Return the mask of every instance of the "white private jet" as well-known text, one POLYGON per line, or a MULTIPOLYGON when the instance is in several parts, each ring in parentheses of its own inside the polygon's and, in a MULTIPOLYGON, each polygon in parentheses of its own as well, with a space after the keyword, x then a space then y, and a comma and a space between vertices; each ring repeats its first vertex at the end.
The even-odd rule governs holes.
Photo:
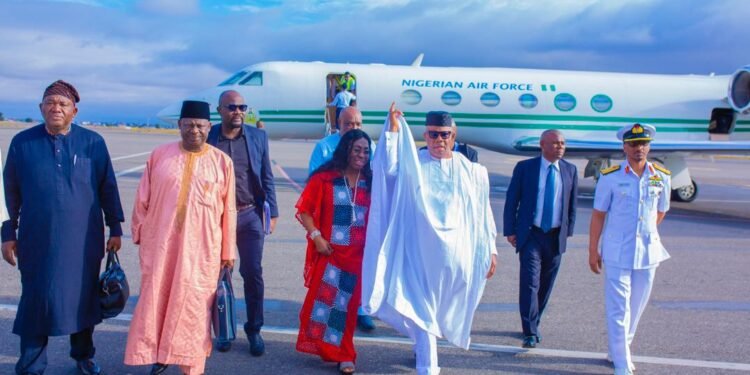
MULTIPOLYGON (((429 110, 445 110, 452 114, 458 126, 458 140, 494 151, 519 155, 537 155, 539 136, 544 129, 562 129, 567 140, 566 156, 588 159, 584 177, 598 177, 599 169, 610 165, 610 158, 623 158, 622 145, 614 136, 620 127, 638 122, 654 125, 660 134, 651 146, 651 156, 672 171, 673 199, 690 202, 696 198, 697 187, 690 175, 684 156, 696 154, 748 153, 750 145, 750 65, 740 69, 731 76, 664 75, 493 68, 422 67, 422 54, 409 67, 378 64, 334 64, 319 62, 268 62, 252 65, 238 72, 217 86, 192 95, 186 99, 207 101, 215 107, 221 92, 231 89, 239 91, 254 110, 249 114, 248 123, 258 118, 263 120, 270 138, 321 139, 329 130, 333 111, 325 105, 332 100, 340 77, 347 71, 356 79, 356 104, 363 113, 365 130, 372 136, 378 136, 389 106, 394 99, 403 112, 417 138, 423 133, 424 115, 429 110)), ((181 106, 179 102, 162 109, 158 115, 162 120, 176 124, 181 106)), ((212 120, 219 121, 218 113, 212 112, 212 120)))

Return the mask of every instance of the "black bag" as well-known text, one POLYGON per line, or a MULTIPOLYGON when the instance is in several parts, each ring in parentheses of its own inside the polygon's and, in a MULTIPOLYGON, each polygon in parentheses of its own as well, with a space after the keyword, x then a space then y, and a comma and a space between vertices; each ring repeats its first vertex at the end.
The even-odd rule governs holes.
POLYGON ((99 292, 102 317, 104 319, 115 317, 123 311, 129 297, 129 285, 125 274, 120 265, 119 259, 115 251, 107 250, 107 256, 106 269, 101 275, 99 280, 100 288, 99 292))
POLYGON ((215 337, 220 341, 230 341, 236 339, 235 306, 235 300, 231 280, 231 269, 223 266, 219 279, 214 303, 212 311, 212 324, 215 337))

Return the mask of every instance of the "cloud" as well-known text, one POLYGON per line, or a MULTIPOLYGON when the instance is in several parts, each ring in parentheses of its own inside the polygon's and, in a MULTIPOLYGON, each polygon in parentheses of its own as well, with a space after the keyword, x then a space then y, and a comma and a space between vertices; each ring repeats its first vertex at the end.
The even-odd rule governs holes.
POLYGON ((100 1, 94 0, 52 0, 50 1, 57 2, 61 2, 72 3, 90 6, 95 6, 100 7, 104 6, 100 1))
POLYGON ((198 14, 200 10, 198 0, 140 0, 138 3, 139 8, 152 13, 170 16, 186 16, 198 14))
POLYGON ((258 6, 250 5, 229 5, 225 6, 225 8, 232 12, 251 13, 258 13, 263 10, 263 8, 258 6))
POLYGON ((395 0, 273 1, 122 0, 116 1, 70 0, 59 2, 0 2, 0 13, 5 16, 0 29, 0 88, 0 104, 26 102, 34 109, 42 89, 54 79, 66 78, 82 88, 88 107, 102 117, 153 116, 153 109, 179 100, 190 93, 212 86, 245 66, 263 61, 284 60, 365 63, 409 64, 419 52, 425 52, 425 66, 505 67, 663 73, 729 73, 750 62, 745 27, 750 11, 744 0, 624 1, 587 0, 489 1, 472 0, 456 2, 395 0), (128 112, 105 109, 108 102, 112 108, 128 108, 128 112))
POLYGON ((131 65, 144 64, 150 62, 154 54, 162 52, 182 49, 186 46, 173 43, 156 41, 142 41, 109 39, 102 35, 92 35, 80 36, 63 34, 58 32, 2 27, 0 31, 0 44, 15 52, 0 59, 0 71, 10 71, 35 73, 40 71, 66 69, 72 67, 79 69, 111 65, 131 65))
POLYGON ((365 0, 357 2, 365 7, 364 8, 368 10, 372 10, 380 8, 399 8, 408 5, 412 0, 365 0))
POLYGON ((60 32, 29 29, 0 27, 0 44, 13 51, 0 60, 0 84, 4 89, 0 91, 0 102, 12 102, 36 100, 45 86, 60 77, 75 84, 86 101, 93 103, 161 103, 165 105, 173 98, 187 95, 191 92, 217 83, 228 73, 206 63, 179 62, 165 63, 158 57, 188 48, 184 43, 156 39, 152 40, 112 38, 102 34, 71 35, 60 32))

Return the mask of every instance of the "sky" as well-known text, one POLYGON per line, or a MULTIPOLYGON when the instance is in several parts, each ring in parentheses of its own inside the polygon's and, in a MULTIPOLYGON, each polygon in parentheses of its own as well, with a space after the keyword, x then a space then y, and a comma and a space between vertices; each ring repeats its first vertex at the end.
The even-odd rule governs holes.
POLYGON ((77 121, 155 123, 158 110, 195 92, 215 85, 248 65, 266 61, 314 61, 408 65, 420 52, 425 54, 423 66, 501 67, 681 74, 729 74, 750 63, 746 27, 750 14, 750 4, 745 0, 501 0, 489 1, 371 0, 223 1, 205 0, 0 0, 0 110, 6 118, 40 118, 38 106, 45 87, 59 78, 74 84, 82 95, 77 121))

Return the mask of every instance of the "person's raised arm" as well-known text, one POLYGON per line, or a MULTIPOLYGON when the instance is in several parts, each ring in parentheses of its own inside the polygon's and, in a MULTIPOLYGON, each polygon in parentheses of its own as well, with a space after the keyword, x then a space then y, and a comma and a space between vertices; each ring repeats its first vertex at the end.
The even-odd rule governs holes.
POLYGON ((396 107, 395 102, 392 102, 389 110, 388 121, 388 128, 383 141, 385 142, 387 167, 385 173, 386 171, 387 178, 396 176, 399 168, 399 153, 398 146, 400 134, 399 135, 400 127, 400 122, 399 118, 403 117, 403 113, 396 107))
POLYGON ((403 117, 403 112, 396 107, 395 102, 392 102, 389 111, 389 130, 387 131, 394 133, 398 133, 400 126, 399 117, 403 117))

